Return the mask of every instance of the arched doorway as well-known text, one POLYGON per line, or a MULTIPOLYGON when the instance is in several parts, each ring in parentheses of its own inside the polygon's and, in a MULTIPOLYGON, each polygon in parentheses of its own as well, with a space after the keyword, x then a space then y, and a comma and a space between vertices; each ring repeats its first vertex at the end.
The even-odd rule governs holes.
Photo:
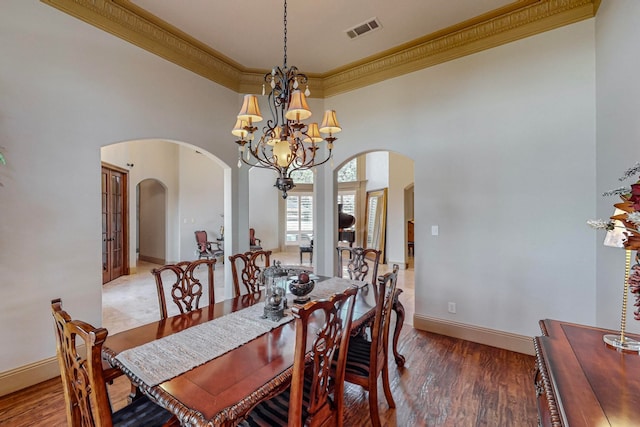
POLYGON ((136 206, 137 216, 136 220, 138 233, 136 250, 139 260, 145 261, 157 264, 165 264, 166 260, 167 246, 167 238, 166 234, 167 226, 167 189, 161 182, 155 179, 145 179, 138 184, 136 188, 136 206))
MULTIPOLYGON (((339 203, 347 205, 353 201, 356 205, 348 209, 357 217, 353 228, 355 235, 355 245, 366 247, 367 215, 367 195, 377 193, 381 190, 386 190, 385 234, 384 243, 385 260, 381 264, 378 273, 383 274, 392 270, 394 264, 398 264, 401 268, 398 278, 398 286, 403 292, 399 298, 405 309, 405 323, 411 324, 415 308, 415 275, 413 253, 409 253, 408 239, 409 225, 414 218, 414 160, 399 153, 388 151, 374 151, 358 154, 347 159, 336 167, 334 171, 337 199, 335 206, 337 212, 339 203), (344 168, 356 159, 356 172, 345 173, 344 168), (345 176, 350 176, 350 180, 344 180, 345 176)), ((335 242, 336 245, 344 245, 346 242, 335 242)))

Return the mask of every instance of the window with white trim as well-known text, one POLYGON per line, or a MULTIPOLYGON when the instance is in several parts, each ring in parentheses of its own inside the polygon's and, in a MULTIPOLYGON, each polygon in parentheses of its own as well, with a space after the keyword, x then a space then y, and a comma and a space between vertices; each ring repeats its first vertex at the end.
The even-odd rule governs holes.
POLYGON ((286 200, 286 232, 285 245, 299 245, 301 241, 313 236, 313 193, 308 193, 297 192, 289 194, 286 200))

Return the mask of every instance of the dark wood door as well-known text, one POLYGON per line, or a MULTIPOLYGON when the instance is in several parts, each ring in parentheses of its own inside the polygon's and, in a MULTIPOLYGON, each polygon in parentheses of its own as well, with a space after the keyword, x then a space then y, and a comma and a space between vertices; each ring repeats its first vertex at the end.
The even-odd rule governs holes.
POLYGON ((127 174, 125 170, 103 165, 102 170, 102 254, 103 284, 108 282, 127 273, 127 258, 128 254, 127 245, 128 240, 127 213, 127 174))

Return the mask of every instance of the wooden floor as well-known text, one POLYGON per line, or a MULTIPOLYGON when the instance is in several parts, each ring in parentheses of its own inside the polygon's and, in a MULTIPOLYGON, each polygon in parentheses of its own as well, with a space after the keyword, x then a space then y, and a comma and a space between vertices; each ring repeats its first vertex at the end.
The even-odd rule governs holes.
MULTIPOLYGON (((534 357, 416 330, 405 325, 399 346, 400 352, 407 357, 405 368, 399 369, 392 363, 390 369, 390 380, 396 404, 396 410, 389 410, 382 392, 379 401, 383 426, 449 426, 454 427, 477 426, 498 426, 519 427, 536 426, 537 420, 533 383, 534 357)), ((66 425, 62 387, 59 379, 55 379, 0 398, 0 426, 45 426, 50 427, 66 425)), ((370 426, 367 393, 357 386, 346 385, 346 403, 345 426, 370 426)), ((122 407, 129 389, 127 380, 121 377, 109 388, 114 408, 122 407)))

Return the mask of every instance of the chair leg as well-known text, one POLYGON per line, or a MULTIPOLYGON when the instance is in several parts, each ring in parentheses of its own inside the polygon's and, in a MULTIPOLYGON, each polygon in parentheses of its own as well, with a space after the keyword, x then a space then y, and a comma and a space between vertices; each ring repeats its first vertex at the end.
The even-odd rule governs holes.
POLYGON ((388 373, 388 363, 385 361, 382 371, 382 376, 384 393, 387 401, 390 408, 395 408, 395 403, 391 392, 388 373))
POLYGON ((369 385, 369 396, 370 416, 373 427, 381 427, 380 417, 379 412, 378 404, 377 385, 377 378, 374 383, 369 385))

